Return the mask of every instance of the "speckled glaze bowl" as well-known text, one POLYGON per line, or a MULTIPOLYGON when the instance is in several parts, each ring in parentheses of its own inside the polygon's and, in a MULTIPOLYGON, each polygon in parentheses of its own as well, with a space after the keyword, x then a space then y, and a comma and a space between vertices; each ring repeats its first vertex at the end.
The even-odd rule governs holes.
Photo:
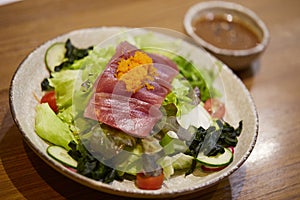
MULTIPOLYGON (((115 34, 128 29, 119 27, 101 27, 96 28, 77 30, 60 36, 45 43, 28 55, 18 68, 11 82, 10 95, 10 101, 11 111, 14 119, 25 140, 35 153, 41 157, 45 162, 53 168, 67 177, 77 182, 94 189, 113 194, 131 197, 152 198, 159 198, 174 197, 199 191, 217 183, 231 174, 235 171, 243 164, 250 154, 255 144, 258 132, 258 118, 254 103, 248 91, 241 81, 233 74, 231 70, 202 49, 188 42, 183 41, 181 50, 187 53, 190 59, 194 61, 200 66, 205 66, 208 68, 217 67, 220 71, 219 78, 223 88, 222 92, 226 104, 227 112, 225 117, 226 121, 236 126, 240 120, 244 120, 244 127, 237 146, 235 150, 235 155, 233 161, 229 166, 222 170, 202 177, 192 175, 185 177, 183 175, 175 177, 165 181, 165 185, 160 190, 142 190, 137 188, 132 181, 119 182, 115 181, 111 184, 106 184, 88 178, 69 170, 61 164, 50 157, 46 152, 48 144, 39 137, 35 132, 34 126, 35 118, 35 107, 38 103, 36 97, 40 98, 42 94, 40 87, 40 83, 44 78, 49 76, 47 69, 44 66, 44 55, 47 48, 55 42, 64 41, 69 37, 78 47, 84 47, 97 44, 109 37, 115 34)), ((171 36, 165 36, 171 40, 179 40, 171 36)))
POLYGON ((256 60, 260 57, 265 50, 268 44, 270 37, 269 31, 263 21, 252 11, 245 7, 235 3, 230 2, 216 1, 209 1, 207 2, 203 2, 196 4, 189 9, 186 14, 184 20, 184 26, 187 34, 191 36, 197 44, 203 47, 212 54, 226 64, 232 69, 236 71, 244 69, 250 66, 256 60), (208 12, 217 15, 230 15, 235 18, 249 28, 257 37, 259 39, 259 43, 255 47, 247 49, 239 50, 235 50, 220 48, 206 41, 200 37, 195 33, 194 28, 195 22, 200 18, 205 16, 208 12))

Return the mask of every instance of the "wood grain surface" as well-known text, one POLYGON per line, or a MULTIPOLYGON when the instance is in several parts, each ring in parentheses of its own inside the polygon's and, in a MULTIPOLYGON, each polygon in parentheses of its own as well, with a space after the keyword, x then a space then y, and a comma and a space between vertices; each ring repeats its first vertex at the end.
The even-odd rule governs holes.
MULTIPOLYGON (((184 33, 183 22, 184 15, 190 6, 201 1, 197 0, 120 0, 106 1, 88 0, 84 1, 74 0, 29 0, 0 6, 0 135, 0 199, 123 199, 127 198, 107 194, 91 189, 74 182, 52 169, 37 156, 23 140, 19 131, 12 118, 9 106, 9 92, 10 82, 15 71, 24 58, 33 50, 46 41, 64 33, 77 29, 84 28, 106 26, 151 27, 162 27, 171 29, 184 33)), ((258 64, 247 70, 238 73, 249 90, 256 104, 259 116, 259 134, 257 143, 252 153, 246 162, 233 174, 219 183, 203 191, 180 197, 176 199, 237 199, 241 200, 264 199, 300 199, 300 52, 300 1, 294 0, 263 0, 239 1, 235 0, 239 3, 253 10, 261 17, 270 30, 271 38, 268 48, 261 58, 258 64)))

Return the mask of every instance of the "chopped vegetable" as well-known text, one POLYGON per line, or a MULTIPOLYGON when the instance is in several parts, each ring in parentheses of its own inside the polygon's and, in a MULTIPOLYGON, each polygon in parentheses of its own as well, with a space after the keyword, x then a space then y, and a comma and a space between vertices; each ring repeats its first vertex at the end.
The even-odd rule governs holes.
POLYGON ((38 135, 42 138, 53 144, 63 147, 67 150, 71 148, 68 146, 69 142, 75 140, 74 136, 70 130, 68 125, 61 121, 47 103, 45 103, 37 105, 36 110, 35 130, 38 135))
POLYGON ((41 99, 40 103, 48 103, 51 109, 56 113, 58 112, 58 108, 56 102, 55 91, 50 91, 46 93, 45 93, 43 97, 41 99))
POLYGON ((72 158, 68 153, 68 151, 64 148, 59 146, 51 145, 47 148, 47 153, 53 158, 57 160, 65 165, 69 166, 73 168, 77 168, 77 161, 72 158))
MULTIPOLYGON (((89 52, 89 51, 93 49, 93 47, 89 47, 85 49, 80 49, 74 46, 73 45, 70 40, 71 39, 68 39, 65 44, 65 48, 66 50, 64 58, 65 59, 67 60, 63 62, 56 66, 55 65, 54 71, 57 72, 58 72, 63 69, 68 69, 74 62, 83 58, 87 56, 89 52)), ((62 51, 60 52, 54 52, 57 53, 62 53, 62 51)), ((55 56, 58 57, 59 55, 55 56)))
POLYGON ((50 83, 48 79, 49 78, 46 78, 42 81, 41 86, 42 91, 49 91, 54 89, 51 85, 50 87, 50 83))
POLYGON ((198 127, 202 127, 207 128, 211 125, 213 121, 210 115, 209 114, 201 104, 199 104, 191 110, 190 111, 190 112, 177 117, 177 120, 180 125, 184 128, 187 129, 191 126, 198 127))
POLYGON ((73 91, 75 82, 77 77, 78 77, 79 73, 77 70, 64 70, 64 71, 52 73, 52 78, 48 81, 50 81, 50 85, 54 87, 56 95, 56 99, 57 105, 59 109, 63 109, 68 107, 72 105, 73 91))
POLYGON ((194 160, 194 158, 193 157, 180 152, 172 156, 166 156, 161 159, 158 161, 160 165, 163 168, 164 176, 167 180, 168 179, 174 174, 176 170, 181 170, 183 171, 189 169, 192 164, 192 163, 194 160))
POLYGON ((173 104, 176 106, 177 110, 176 116, 181 116, 181 115, 189 113, 193 108, 199 104, 199 99, 194 92, 194 91, 192 87, 188 81, 180 75, 177 75, 172 82, 172 91, 168 94, 164 100, 163 105, 173 104))
POLYGON ((50 72, 54 72, 55 71, 55 67, 59 65, 64 62, 65 58, 65 54, 67 50, 65 47, 65 43, 63 42, 59 42, 52 44, 47 50, 45 56, 45 63, 50 72))
POLYGON ((218 143, 219 144, 226 147, 230 147, 230 146, 234 147, 236 146, 238 142, 238 138, 236 137, 240 136, 241 133, 243 128, 243 121, 240 121, 238 127, 236 129, 226 122, 223 124, 222 133, 219 138, 218 143))
POLYGON ((204 103, 207 99, 218 96, 218 92, 214 89, 213 84, 214 79, 216 78, 213 72, 207 70, 207 71, 197 68, 190 62, 181 56, 177 56, 173 58, 173 61, 178 65, 180 73, 188 80, 192 87, 198 89, 200 94, 199 95, 200 98, 204 103))
POLYGON ((154 175, 156 176, 145 174, 147 173, 138 173, 136 176, 136 184, 138 188, 148 190, 156 190, 161 188, 163 183, 164 177, 164 175, 162 171, 161 171, 159 175, 154 175))
POLYGON ((216 123, 218 128, 217 130, 215 126, 211 126, 205 130, 203 127, 199 127, 196 131, 193 139, 189 146, 189 149, 185 153, 195 158, 190 168, 186 173, 186 175, 192 174, 196 166, 196 162, 195 160, 199 161, 198 157, 199 155, 204 156, 209 158, 215 156, 222 155, 226 152, 230 151, 231 155, 233 153, 225 147, 236 146, 237 142, 237 138, 242 130, 242 121, 239 122, 239 126, 236 128, 233 127, 226 122, 222 122, 221 120, 217 120, 216 123))
POLYGON ((215 98, 210 98, 206 100, 204 104, 204 107, 212 117, 213 118, 222 119, 224 117, 225 113, 225 107, 224 103, 223 103, 219 100, 215 98))
POLYGON ((75 143, 71 142, 70 141, 69 145, 71 149, 70 149, 68 153, 75 159, 76 159, 78 163, 77 168, 77 172, 83 175, 96 180, 101 180, 102 182, 109 183, 116 179, 121 180, 122 178, 118 176, 118 175, 117 171, 105 165, 95 158, 88 152, 84 146, 80 144, 76 145, 75 143))
POLYGON ((205 165, 201 165, 201 169, 205 172, 214 172, 219 171, 227 167, 227 165, 218 167, 213 167, 205 165))
POLYGON ((223 153, 219 153, 213 156, 207 156, 202 152, 198 154, 196 160, 201 163, 208 166, 215 167, 219 167, 226 166, 232 162, 233 156, 232 152, 229 149, 225 148, 223 153))

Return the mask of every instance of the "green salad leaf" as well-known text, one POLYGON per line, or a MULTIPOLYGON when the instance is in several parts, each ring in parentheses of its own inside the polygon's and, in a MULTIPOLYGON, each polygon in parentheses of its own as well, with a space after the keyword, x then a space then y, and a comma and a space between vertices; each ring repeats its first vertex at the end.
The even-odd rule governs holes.
POLYGON ((59 72, 52 73, 52 78, 48 81, 50 81, 50 85, 55 88, 57 107, 58 105, 59 110, 63 110, 67 108, 72 105, 73 90, 74 88, 75 81, 79 74, 77 70, 63 70, 59 72))
MULTIPOLYGON (((80 66, 76 67, 79 74, 72 89, 73 95, 73 101, 74 109, 78 115, 82 114, 89 100, 93 90, 93 86, 98 77, 104 69, 105 69, 106 65, 114 54, 116 50, 111 46, 105 48, 96 48, 91 52, 90 52, 89 56, 85 57, 80 63, 80 66)), ((74 65, 79 64, 79 63, 74 63, 74 65)))
POLYGON ((175 172, 177 170, 185 170, 190 168, 194 159, 192 156, 184 154, 185 153, 179 153, 172 156, 166 156, 161 158, 158 162, 163 169, 164 175, 166 179, 170 178, 175 172))
POLYGON ((219 96, 219 95, 218 91, 214 88, 213 83, 216 77, 216 75, 213 70, 205 70, 195 67, 192 62, 191 62, 187 60, 181 56, 176 56, 172 59, 177 65, 179 69, 179 71, 188 81, 195 90, 196 87, 199 91, 201 93, 199 94, 200 98, 203 102, 210 98, 219 96))
POLYGON ((163 102, 163 105, 172 104, 176 105, 177 111, 177 116, 188 113, 191 110, 199 103, 199 101, 193 90, 193 89, 187 80, 185 79, 179 74, 178 76, 174 78, 171 85, 172 85, 172 90, 166 97, 163 102))
POLYGON ((49 106, 47 103, 45 103, 37 105, 36 110, 35 130, 38 135, 45 140, 53 144, 63 147, 67 150, 71 148, 68 145, 70 142, 75 140, 75 138, 69 128, 68 124, 64 123, 54 112, 49 106))

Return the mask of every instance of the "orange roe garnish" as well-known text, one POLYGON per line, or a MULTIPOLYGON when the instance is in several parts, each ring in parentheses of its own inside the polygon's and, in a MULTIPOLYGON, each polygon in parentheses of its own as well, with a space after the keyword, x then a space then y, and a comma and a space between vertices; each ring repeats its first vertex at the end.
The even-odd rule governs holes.
POLYGON ((125 84, 126 86, 126 90, 130 92, 135 92, 145 86, 148 90, 152 90, 155 88, 148 82, 154 80, 154 76, 158 75, 157 74, 157 70, 158 69, 154 68, 152 58, 150 57, 145 53, 138 51, 136 51, 134 55, 135 56, 131 56, 127 59, 123 59, 123 58, 118 62, 118 66, 115 75, 118 80, 122 80, 125 84))

